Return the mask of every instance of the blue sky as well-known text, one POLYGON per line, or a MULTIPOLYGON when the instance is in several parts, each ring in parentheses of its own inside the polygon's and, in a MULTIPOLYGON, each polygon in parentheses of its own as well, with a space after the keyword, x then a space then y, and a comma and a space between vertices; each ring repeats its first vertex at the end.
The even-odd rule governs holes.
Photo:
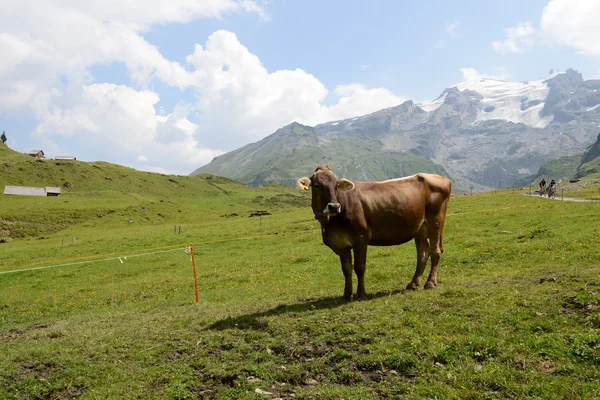
POLYGON ((595 38, 599 37, 600 8, 596 1, 542 0, 492 2, 470 1, 451 2, 279 0, 265 1, 208 0, 193 2, 174 0, 166 4, 155 0, 105 1, 98 4, 63 0, 39 0, 37 7, 11 1, 0 17, 0 49, 6 61, 0 68, 0 87, 5 95, 0 100, 0 128, 8 133, 9 145, 20 152, 42 147, 49 156, 74 155, 83 160, 105 160, 144 170, 186 175, 217 155, 259 140, 294 120, 310 125, 365 114, 412 99, 418 103, 434 99, 447 87, 465 80, 465 73, 487 75, 515 81, 544 79, 550 70, 575 68, 588 80, 600 76, 600 47, 595 38))

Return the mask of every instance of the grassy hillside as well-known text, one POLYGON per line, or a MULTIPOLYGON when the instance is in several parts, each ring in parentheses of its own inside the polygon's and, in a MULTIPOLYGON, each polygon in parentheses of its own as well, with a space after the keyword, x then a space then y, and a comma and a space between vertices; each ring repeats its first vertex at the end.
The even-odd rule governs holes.
MULTIPOLYGON (((19 198, 0 195, 0 216, 9 223, 35 217, 41 232, 0 244, 0 397, 4 399, 293 399, 448 399, 594 399, 600 397, 600 221, 597 203, 564 202, 525 196, 513 190, 451 198, 444 234, 444 248, 436 291, 403 292, 415 269, 414 245, 369 248, 366 281, 369 297, 363 301, 342 301, 343 281, 338 257, 321 243, 319 228, 308 205, 295 207, 289 203, 307 201, 306 195, 282 187, 258 189, 205 177, 177 177, 143 173, 101 163, 102 170, 78 162, 66 177, 76 188, 57 198, 19 198), (195 303, 192 263, 186 246, 193 242, 199 287, 199 303, 195 303), (249 211, 269 207, 272 216, 249 219, 249 211), (86 175, 95 173, 98 186, 85 186, 86 175), (181 234, 172 234, 175 221, 182 226, 181 234)), ((24 181, 42 185, 56 164, 22 159, 24 171, 41 172, 40 180, 22 177, 24 181)))
POLYGON ((585 154, 559 158, 541 166, 537 174, 532 175, 515 182, 512 186, 517 188, 528 187, 536 187, 543 176, 547 181, 554 179, 559 183, 558 189, 560 194, 564 190, 566 196, 594 200, 600 200, 600 134, 597 142, 588 148, 585 154), (579 182, 568 182, 573 178, 578 178, 579 182))
POLYGON ((581 161, 581 155, 574 155, 576 156, 563 157, 553 160, 541 166, 537 173, 517 181, 512 185, 517 188, 523 187, 527 187, 531 185, 537 186, 542 177, 546 177, 547 182, 554 178, 557 182, 561 180, 567 181, 575 176, 578 167, 581 161))
POLYGON ((61 197, 1 196, 3 205, 0 209, 0 239, 8 237, 17 238, 57 232, 71 226, 87 222, 106 226, 127 224, 146 225, 165 224, 181 224, 190 220, 190 216, 202 209, 204 219, 218 220, 221 215, 235 214, 246 217, 256 210, 274 210, 284 207, 308 204, 308 195, 287 187, 268 187, 252 188, 229 179, 207 175, 189 176, 177 176, 137 171, 123 166, 102 162, 60 161, 36 159, 13 151, 0 145, 0 190, 4 190, 5 185, 32 186, 61 186, 61 197))
POLYGON ((586 151, 582 158, 582 164, 584 164, 594 160, 600 157, 600 134, 599 134, 595 143, 590 146, 586 151))
POLYGON ((383 145, 377 137, 363 134, 345 135, 341 137, 320 137, 313 128, 294 123, 279 130, 267 138, 215 158, 211 163, 197 169, 191 174, 204 173, 230 177, 250 185, 258 185, 266 183, 276 183, 294 186, 299 177, 310 175, 318 164, 329 164, 338 176, 360 180, 382 180, 406 176, 419 172, 431 172, 449 176, 444 168, 422 156, 406 152, 392 152, 384 150, 383 145))
POLYGON ((586 163, 580 165, 577 171, 577 175, 581 177, 596 178, 600 178, 600 156, 586 163))
POLYGON ((584 154, 582 158, 581 163, 577 170, 577 177, 600 178, 600 134, 599 134, 596 142, 591 146, 587 150, 584 154))

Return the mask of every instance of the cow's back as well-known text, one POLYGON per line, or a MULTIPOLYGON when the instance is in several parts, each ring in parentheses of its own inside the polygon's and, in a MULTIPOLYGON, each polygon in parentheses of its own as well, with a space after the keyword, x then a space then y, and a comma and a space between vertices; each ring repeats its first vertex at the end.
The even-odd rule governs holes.
POLYGON ((450 195, 451 185, 448 179, 439 175, 431 174, 418 174, 413 176, 379 182, 355 182, 355 190, 349 192, 347 198, 342 199, 342 204, 346 203, 345 218, 351 219, 352 224, 368 232, 371 237, 370 245, 396 245, 409 241, 422 231, 425 218, 427 213, 434 213, 441 208, 450 195))

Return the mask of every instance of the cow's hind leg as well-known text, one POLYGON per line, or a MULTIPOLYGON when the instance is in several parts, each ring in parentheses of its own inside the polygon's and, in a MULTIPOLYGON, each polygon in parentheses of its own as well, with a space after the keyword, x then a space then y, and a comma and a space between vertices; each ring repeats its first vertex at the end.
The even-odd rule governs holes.
POLYGON ((352 294, 352 255, 350 246, 349 248, 344 249, 338 253, 341 263, 342 271, 344 275, 345 279, 344 297, 348 300, 351 300, 352 294))
MULTIPOLYGON (((436 220, 433 224, 429 224, 434 228, 430 230, 429 238, 429 242, 430 246, 429 251, 431 258, 431 268, 429 276, 425 284, 424 289, 434 289, 437 285, 437 271, 438 267, 443 251, 442 239, 443 225, 443 218, 441 224, 437 217, 436 220)), ((445 208, 444 210, 444 216, 445 214, 445 208)))
POLYGON ((407 286, 407 290, 415 290, 419 287, 421 280, 427 261, 429 257, 429 244, 426 238, 420 237, 415 237, 415 241, 417 253, 417 265, 415 273, 411 281, 407 286))

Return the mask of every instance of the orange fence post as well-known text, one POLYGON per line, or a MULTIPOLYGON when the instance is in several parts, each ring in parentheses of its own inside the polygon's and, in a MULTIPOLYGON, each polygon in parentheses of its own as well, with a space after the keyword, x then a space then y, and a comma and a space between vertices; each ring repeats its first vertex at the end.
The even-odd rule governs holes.
POLYGON ((190 249, 192 264, 193 265, 194 279, 195 292, 196 302, 197 304, 199 301, 198 289, 197 278, 196 267, 195 263, 193 246, 191 242, 190 243, 190 249))

